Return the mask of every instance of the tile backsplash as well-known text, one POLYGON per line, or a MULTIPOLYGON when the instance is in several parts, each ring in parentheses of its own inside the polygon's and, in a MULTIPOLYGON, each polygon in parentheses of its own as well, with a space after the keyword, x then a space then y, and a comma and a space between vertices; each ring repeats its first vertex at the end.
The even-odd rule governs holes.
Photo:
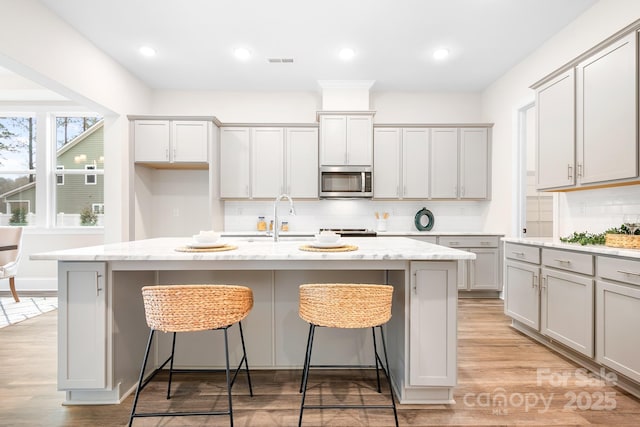
MULTIPOLYGON (((278 220, 288 221, 290 231, 314 231, 320 228, 363 228, 376 230, 377 226, 375 212, 381 215, 386 212, 390 215, 386 223, 387 231, 417 231, 414 222, 415 214, 424 207, 430 210, 435 217, 433 231, 474 231, 483 230, 489 202, 483 201, 383 201, 361 200, 316 200, 312 201, 294 200, 296 216, 289 215, 288 201, 280 201, 278 209, 278 220)), ((258 216, 264 216, 268 223, 273 217, 273 201, 225 201, 225 231, 251 231, 256 229, 258 216)))
POLYGON ((558 204, 558 232, 560 237, 568 235, 574 232, 581 232, 585 231, 597 233, 602 232, 612 227, 618 227, 629 217, 640 217, 640 185, 619 187, 559 193, 558 204))

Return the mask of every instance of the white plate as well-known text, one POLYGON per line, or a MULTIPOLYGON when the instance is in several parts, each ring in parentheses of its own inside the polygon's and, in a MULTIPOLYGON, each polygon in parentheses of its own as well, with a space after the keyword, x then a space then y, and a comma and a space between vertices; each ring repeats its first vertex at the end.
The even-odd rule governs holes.
POLYGON ((311 241, 309 245, 316 248, 336 248, 345 246, 345 244, 339 239, 338 241, 334 242, 327 242, 311 241))
POLYGON ((228 243, 225 242, 220 240, 219 241, 206 243, 192 242, 187 245, 188 247, 196 249, 199 248, 216 248, 224 246, 228 243))

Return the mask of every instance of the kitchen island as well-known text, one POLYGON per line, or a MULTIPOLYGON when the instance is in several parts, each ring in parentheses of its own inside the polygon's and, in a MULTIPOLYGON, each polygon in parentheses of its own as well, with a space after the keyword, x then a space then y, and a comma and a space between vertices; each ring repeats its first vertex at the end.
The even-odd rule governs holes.
MULTIPOLYGON (((400 403, 452 403, 456 377, 457 349, 456 292, 457 261, 474 259, 475 254, 402 237, 379 238, 342 238, 346 244, 356 246, 357 250, 345 252, 310 252, 301 250, 311 239, 300 238, 284 239, 276 243, 267 238, 227 238, 234 250, 214 252, 180 252, 175 250, 189 243, 187 238, 162 238, 59 251, 32 255, 32 260, 58 260, 59 315, 58 388, 66 391, 65 404, 113 404, 121 402, 134 389, 148 333, 140 289, 145 285, 207 283, 247 285, 254 291, 254 308, 243 323, 250 369, 289 369, 302 367, 308 325, 298 317, 298 285, 305 283, 360 283, 389 284, 394 286, 392 318, 386 328, 392 382, 400 403)), ((371 334, 358 330, 320 329, 323 344, 314 353, 314 364, 373 364, 371 334)), ((179 333, 175 364, 181 368, 210 368, 224 365, 224 357, 219 350, 222 338, 218 332, 179 333)), ((152 365, 167 356, 170 347, 169 334, 161 334, 152 356, 152 365)), ((231 330, 231 358, 239 356, 239 339, 231 330)))

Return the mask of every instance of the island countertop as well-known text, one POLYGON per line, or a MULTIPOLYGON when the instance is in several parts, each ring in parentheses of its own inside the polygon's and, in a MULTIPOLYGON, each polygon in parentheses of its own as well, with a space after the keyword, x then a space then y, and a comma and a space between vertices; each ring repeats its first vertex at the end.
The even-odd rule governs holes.
POLYGON ((238 248, 233 250, 210 252, 180 252, 175 249, 191 243, 191 238, 159 238, 56 251, 32 254, 30 259, 37 260, 78 261, 196 261, 200 260, 241 261, 365 261, 395 260, 402 261, 466 260, 475 259, 475 254, 455 249, 402 237, 385 237, 381 238, 359 237, 345 237, 341 240, 347 245, 357 246, 357 250, 342 252, 312 252, 300 250, 301 246, 311 243, 312 238, 285 238, 278 242, 266 237, 257 238, 224 238, 225 242, 238 248))

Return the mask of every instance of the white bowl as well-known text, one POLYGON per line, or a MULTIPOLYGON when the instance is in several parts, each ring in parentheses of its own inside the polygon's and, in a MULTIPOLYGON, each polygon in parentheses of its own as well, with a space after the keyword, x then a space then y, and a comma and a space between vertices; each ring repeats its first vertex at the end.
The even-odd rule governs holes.
POLYGON ((198 243, 213 243, 219 240, 220 236, 220 233, 214 232, 202 232, 199 234, 193 235, 193 240, 198 243))
POLYGON ((315 235, 316 239, 317 242, 324 243, 333 243, 337 242, 340 238, 340 235, 332 232, 328 232, 324 231, 315 235))

